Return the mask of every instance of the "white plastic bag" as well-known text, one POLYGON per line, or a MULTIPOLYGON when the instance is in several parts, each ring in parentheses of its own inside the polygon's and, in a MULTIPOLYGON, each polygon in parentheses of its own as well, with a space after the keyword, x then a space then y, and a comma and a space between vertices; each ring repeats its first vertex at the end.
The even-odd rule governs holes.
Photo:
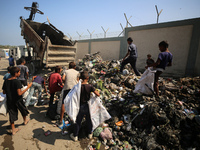
MULTIPOLYGON (((81 85, 81 81, 79 81, 79 83, 73 87, 64 100, 65 110, 70 118, 74 122, 76 122, 76 118, 78 114, 80 107, 80 103, 81 85)), ((91 97, 89 101, 88 100, 89 109, 91 117, 92 124, 93 126, 93 130, 106 120, 110 119, 111 117, 104 106, 103 106, 99 97, 91 97)))
MULTIPOLYGON (((22 95, 23 99, 26 99, 29 93, 29 89, 22 95)), ((21 89, 21 91, 25 90, 27 87, 28 86, 23 86, 21 89)))
POLYGON ((65 98, 64 100, 65 110, 70 118, 74 123, 76 120, 76 118, 78 114, 80 107, 80 99, 81 87, 81 83, 79 80, 79 83, 73 87, 65 98))
POLYGON ((135 87, 134 93, 138 93, 150 95, 153 95, 154 87, 154 81, 156 70, 151 70, 153 69, 149 67, 149 68, 145 70, 145 71, 138 82, 135 87))
POLYGON ((111 117, 109 113, 107 112, 106 108, 102 105, 101 100, 99 97, 91 97, 89 101, 88 101, 90 112, 91 119, 93 127, 93 131, 96 128, 102 123, 106 120, 110 119, 111 117))
POLYGON ((5 117, 7 113, 7 104, 6 100, 7 102, 6 95, 2 93, 0 93, 1 97, 0 106, 0 114, 4 115, 5 117))

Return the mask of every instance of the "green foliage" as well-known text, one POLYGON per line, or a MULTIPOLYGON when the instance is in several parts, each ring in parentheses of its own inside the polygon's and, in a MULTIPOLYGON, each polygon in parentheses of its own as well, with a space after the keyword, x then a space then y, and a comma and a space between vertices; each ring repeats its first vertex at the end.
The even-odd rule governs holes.
POLYGON ((0 48, 3 49, 11 49, 16 47, 18 46, 5 45, 0 45, 0 48))

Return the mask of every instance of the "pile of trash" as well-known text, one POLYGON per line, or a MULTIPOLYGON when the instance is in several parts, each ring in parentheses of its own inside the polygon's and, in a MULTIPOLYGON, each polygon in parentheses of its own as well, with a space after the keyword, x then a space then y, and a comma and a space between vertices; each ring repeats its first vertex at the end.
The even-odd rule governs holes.
POLYGON ((189 77, 176 79, 168 78, 160 78, 160 95, 162 96, 156 97, 152 92, 152 95, 146 95, 139 93, 134 93, 134 89, 140 78, 135 75, 130 65, 126 66, 122 73, 119 72, 120 66, 120 61, 116 60, 108 61, 103 61, 99 53, 87 55, 77 63, 77 68, 79 71, 88 70, 90 74, 89 83, 99 90, 103 104, 106 108, 112 117, 112 118, 103 124, 94 131, 94 136, 97 140, 95 142, 90 142, 88 146, 89 149, 96 147, 96 149, 100 148, 101 142, 105 149, 145 149, 143 150, 156 149, 160 150, 169 149, 182 149, 193 148, 200 149, 200 77, 190 78, 189 77))

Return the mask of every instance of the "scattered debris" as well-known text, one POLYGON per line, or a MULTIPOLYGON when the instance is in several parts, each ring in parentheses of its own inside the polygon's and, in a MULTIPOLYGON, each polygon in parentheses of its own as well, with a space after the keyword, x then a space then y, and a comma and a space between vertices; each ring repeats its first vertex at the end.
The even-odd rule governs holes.
MULTIPOLYGON (((94 131, 94 136, 101 140, 105 148, 116 149, 159 149, 182 149, 193 148, 200 149, 200 97, 200 77, 190 78, 189 77, 177 79, 167 78, 160 78, 160 97, 156 98, 153 94, 149 96, 142 94, 133 92, 140 78, 134 75, 133 71, 129 65, 126 66, 123 73, 119 73, 120 61, 116 60, 108 61, 103 61, 99 53, 94 53, 96 54, 87 55, 82 59, 80 59, 77 68, 79 71, 88 70, 90 74, 89 83, 98 89, 101 94, 101 98, 104 105, 112 116, 112 118, 103 125, 94 131), (106 128, 112 133, 112 138, 108 139, 103 136, 106 128)), ((96 141, 96 144, 88 144, 89 148, 99 148, 99 142, 96 141)))

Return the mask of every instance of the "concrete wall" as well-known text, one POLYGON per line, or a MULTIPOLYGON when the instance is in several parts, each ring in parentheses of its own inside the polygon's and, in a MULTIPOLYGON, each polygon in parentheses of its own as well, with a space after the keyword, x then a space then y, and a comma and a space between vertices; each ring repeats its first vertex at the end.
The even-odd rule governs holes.
POLYGON ((119 59, 120 49, 120 41, 106 41, 102 42, 91 42, 91 53, 94 53, 98 51, 102 52, 101 53, 101 57, 102 55, 103 60, 108 60, 119 59))
POLYGON ((158 48, 158 43, 162 41, 163 40, 165 40, 169 42, 169 49, 170 51, 173 55, 173 67, 168 67, 166 73, 172 74, 173 73, 177 75, 184 75, 187 63, 187 58, 189 50, 190 45, 190 41, 192 33, 193 25, 188 25, 190 26, 183 26, 164 28, 152 29, 146 30, 132 31, 128 32, 128 36, 133 38, 136 45, 138 49, 138 57, 137 66, 140 70, 141 69, 145 67, 146 58, 147 54, 151 54, 154 60, 156 61, 158 56, 160 52, 158 48))
POLYGON ((76 60, 81 59, 86 55, 84 54, 88 54, 89 52, 88 53, 89 47, 89 43, 87 42, 80 43, 80 41, 77 45, 76 56, 76 60))
POLYGON ((104 60, 108 60, 119 59, 120 55, 121 43, 123 38, 119 37, 120 38, 115 38, 116 37, 112 38, 100 39, 96 39, 86 40, 78 41, 76 55, 76 60, 83 58, 85 55, 86 54, 94 53, 99 51, 103 59, 104 60))
POLYGON ((177 76, 193 75, 192 76, 200 75, 200 30, 200 18, 195 18, 197 19, 192 19, 179 21, 156 24, 140 26, 136 27, 128 28, 125 29, 125 33, 124 37, 106 38, 100 39, 82 40, 78 41, 77 48, 77 53, 76 60, 83 57, 86 53, 94 53, 100 50, 101 55, 104 60, 120 59, 124 57, 127 52, 127 48, 128 46, 126 40, 128 37, 132 37, 138 49, 138 54, 139 56, 137 62, 137 68, 140 70, 144 70, 145 65, 146 61, 146 55, 150 53, 155 61, 159 53, 158 44, 160 42, 163 40, 167 40, 169 43, 169 49, 173 55, 173 66, 167 68, 164 75, 177 76))

